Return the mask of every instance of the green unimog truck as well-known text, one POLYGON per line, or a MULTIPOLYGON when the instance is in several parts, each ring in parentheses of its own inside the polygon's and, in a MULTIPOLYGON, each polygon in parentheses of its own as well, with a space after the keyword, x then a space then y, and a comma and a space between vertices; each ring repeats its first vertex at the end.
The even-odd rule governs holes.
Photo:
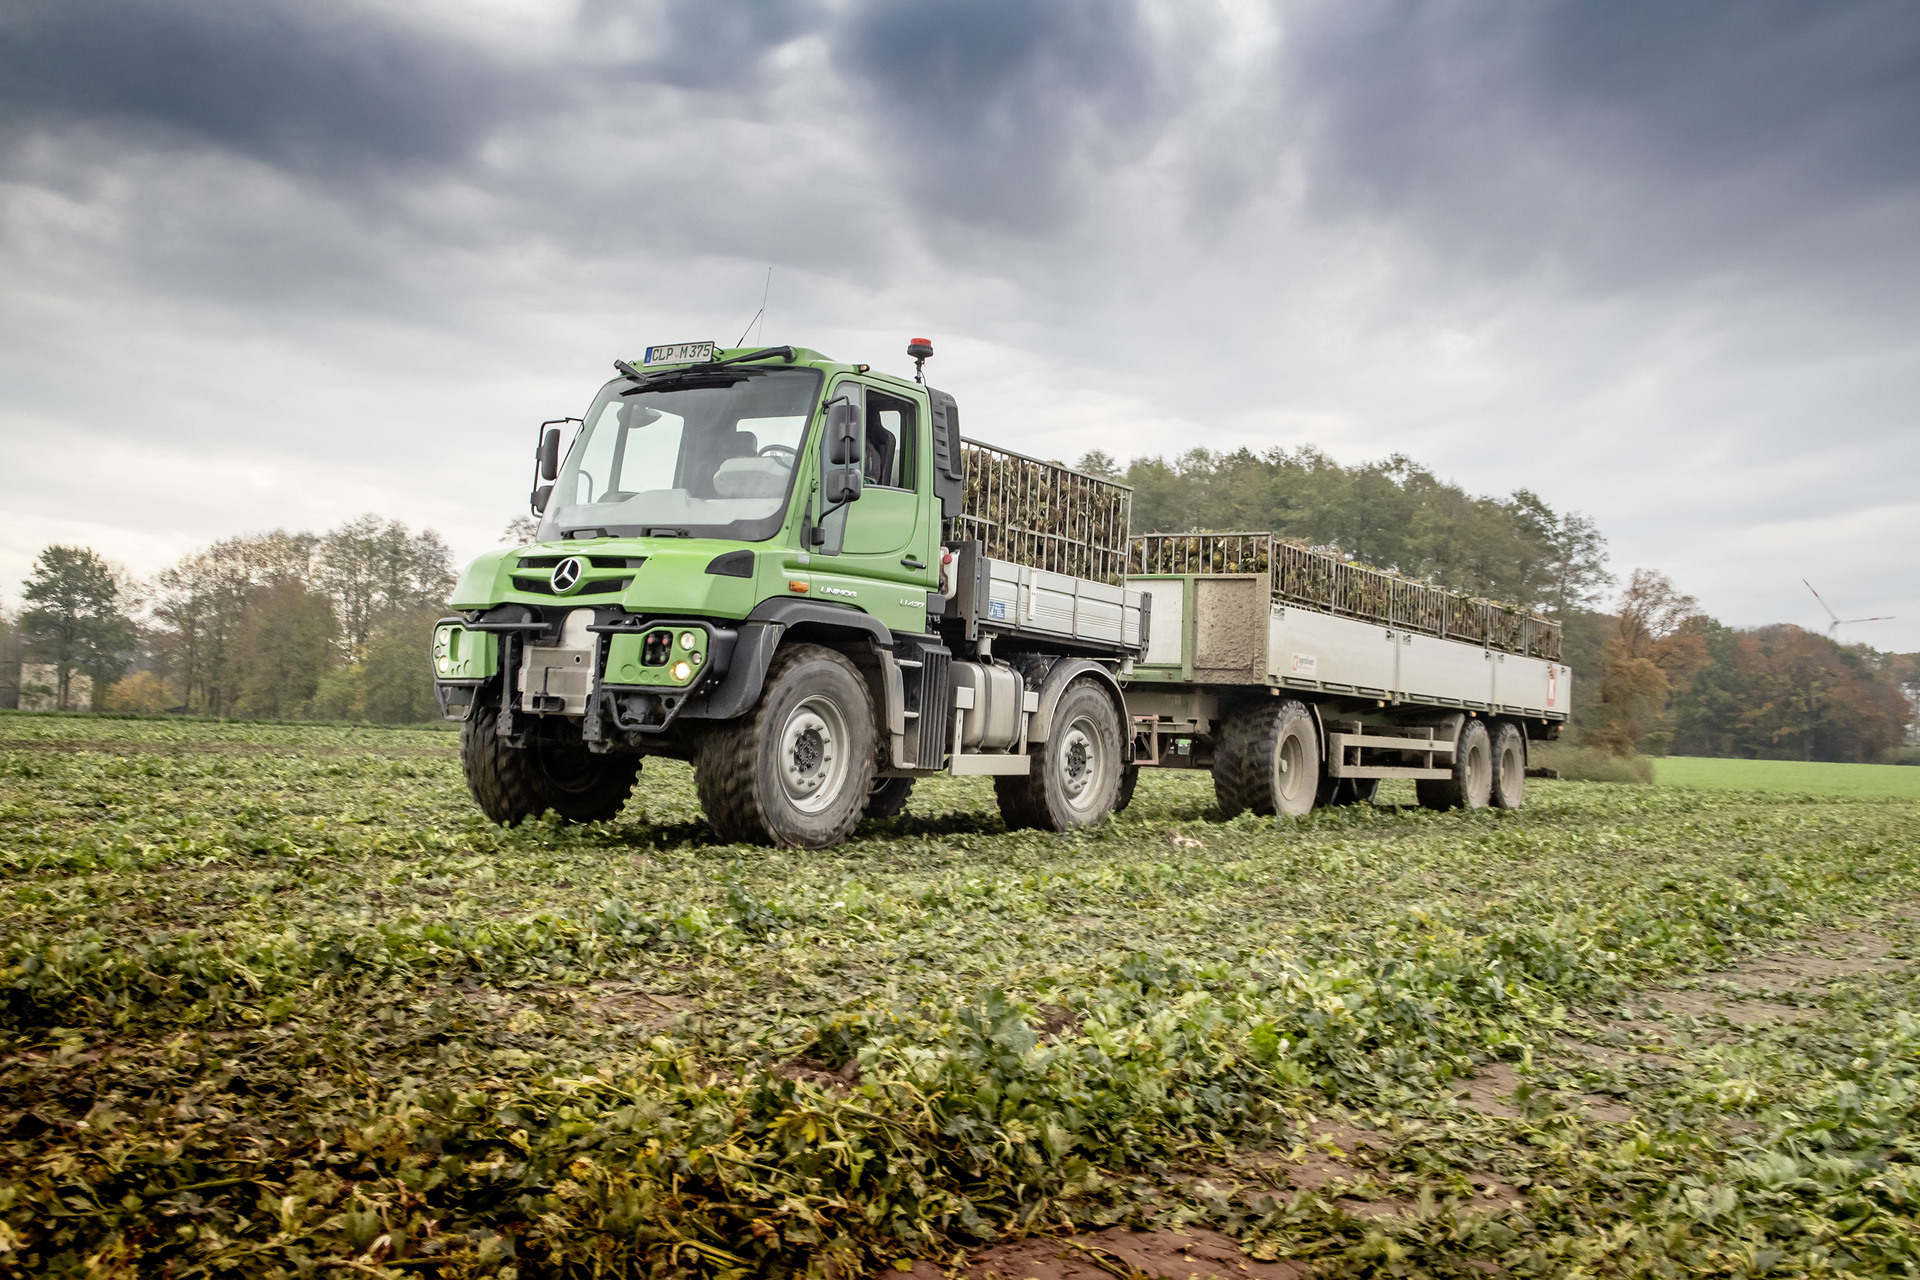
POLYGON ((1379 777, 1414 777, 1427 804, 1519 804, 1528 738, 1551 736, 1565 719, 1569 674, 1558 665, 1558 628, 1543 619, 1356 566, 1258 534, 1128 537, 1128 487, 961 437, 957 402, 920 377, 931 344, 913 340, 911 381, 799 348, 723 349, 704 343, 649 347, 638 366, 621 360, 582 418, 542 423, 531 504, 540 521, 535 544, 482 556, 466 570, 432 642, 436 690, 444 715, 462 722, 462 766, 478 804, 507 825, 549 810, 575 822, 613 818, 649 755, 691 761, 703 810, 720 838, 820 849, 842 841, 862 818, 898 814, 916 778, 938 773, 991 777, 1008 825, 1060 830, 1097 822, 1129 800, 1138 767, 1210 767, 1223 810, 1283 814, 1370 797, 1379 777))

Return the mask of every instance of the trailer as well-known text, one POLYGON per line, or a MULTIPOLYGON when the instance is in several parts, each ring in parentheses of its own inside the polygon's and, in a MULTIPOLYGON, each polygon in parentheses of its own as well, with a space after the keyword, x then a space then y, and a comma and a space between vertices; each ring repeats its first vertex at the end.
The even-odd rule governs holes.
POLYGON ((1262 533, 1129 536, 1131 492, 1125 485, 961 436, 957 401, 919 376, 932 346, 915 339, 911 382, 799 349, 726 350, 702 343, 654 347, 602 388, 583 417, 541 424, 531 507, 541 518, 537 543, 481 557, 463 575, 433 641, 434 684, 444 715, 462 723, 462 763, 474 798, 493 820, 511 824, 548 809, 577 822, 614 817, 648 756, 690 760, 707 819, 723 839, 827 848, 865 819, 899 813, 918 777, 989 776, 1009 826, 1062 830, 1097 822, 1127 803, 1141 767, 1209 767, 1222 812, 1285 815, 1369 799, 1380 778, 1411 778, 1426 805, 1519 805, 1529 741, 1558 733, 1571 690, 1550 620, 1378 571, 1262 533))

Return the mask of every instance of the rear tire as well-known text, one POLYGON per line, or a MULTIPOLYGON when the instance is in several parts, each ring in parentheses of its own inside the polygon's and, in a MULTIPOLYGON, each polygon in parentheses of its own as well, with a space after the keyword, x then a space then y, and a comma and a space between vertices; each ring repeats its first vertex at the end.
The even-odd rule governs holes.
POLYGON ((882 820, 894 818, 904 811, 913 789, 915 778, 876 778, 871 785, 863 815, 864 820, 882 820))
POLYGON ((1466 719, 1457 738, 1452 778, 1416 781, 1416 792, 1420 805, 1431 809, 1482 808, 1488 804, 1491 791, 1493 770, 1490 740, 1485 724, 1477 719, 1466 719))
POLYGON ((1513 724, 1501 723, 1496 726, 1491 737, 1491 805, 1506 809, 1518 809, 1523 805, 1526 770, 1526 750, 1523 735, 1513 724))
POLYGON ((1078 680, 1066 688, 1055 708, 1050 736, 1033 763, 1034 771, 1025 776, 995 776, 995 792, 1007 827, 1063 831, 1103 822, 1116 804, 1122 768, 1121 724, 1107 692, 1090 680, 1078 680))
POLYGON ((817 645, 799 644, 778 651, 768 671, 761 700, 749 714, 714 726, 702 740, 695 759, 695 784, 709 823, 721 840, 814 849, 831 847, 847 837, 864 814, 872 788, 875 762, 874 710, 870 691, 851 661, 838 652, 817 645))
POLYGON ((511 747, 497 732, 499 710, 492 706, 476 706, 461 727, 461 764, 470 791, 483 813, 495 823, 511 828, 548 808, 528 752, 511 747))
POLYGON ((1303 816, 1312 810, 1320 788, 1321 766, 1318 739, 1310 711, 1300 701, 1290 699, 1247 708, 1229 717, 1213 754, 1213 776, 1219 810, 1226 819, 1247 811, 1262 816, 1303 816))

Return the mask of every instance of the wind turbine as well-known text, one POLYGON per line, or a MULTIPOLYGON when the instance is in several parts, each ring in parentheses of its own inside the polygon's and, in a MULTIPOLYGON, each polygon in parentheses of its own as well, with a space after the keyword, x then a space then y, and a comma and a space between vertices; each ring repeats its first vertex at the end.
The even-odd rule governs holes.
POLYGON ((1826 633, 1830 640, 1835 639, 1838 627, 1858 623, 1888 620, 1895 620, 1893 615, 1880 616, 1857 619, 1841 619, 1805 578, 1803 578, 1803 584, 1807 585, 1832 620, 1826 633))

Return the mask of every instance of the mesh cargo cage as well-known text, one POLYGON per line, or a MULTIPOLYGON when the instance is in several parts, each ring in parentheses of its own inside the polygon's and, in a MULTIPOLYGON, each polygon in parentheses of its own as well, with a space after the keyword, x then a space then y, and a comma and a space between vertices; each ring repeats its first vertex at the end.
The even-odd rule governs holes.
POLYGON ((1529 611, 1451 591, 1361 565, 1263 533, 1141 534, 1130 539, 1127 572, 1134 575, 1259 574, 1268 576, 1273 600, 1555 662, 1561 655, 1561 625, 1529 611))
POLYGON ((971 440, 963 440, 961 514, 947 521, 942 535, 946 542, 980 540, 985 556, 1047 571, 1118 585, 1126 570, 1132 490, 1129 486, 971 440))

